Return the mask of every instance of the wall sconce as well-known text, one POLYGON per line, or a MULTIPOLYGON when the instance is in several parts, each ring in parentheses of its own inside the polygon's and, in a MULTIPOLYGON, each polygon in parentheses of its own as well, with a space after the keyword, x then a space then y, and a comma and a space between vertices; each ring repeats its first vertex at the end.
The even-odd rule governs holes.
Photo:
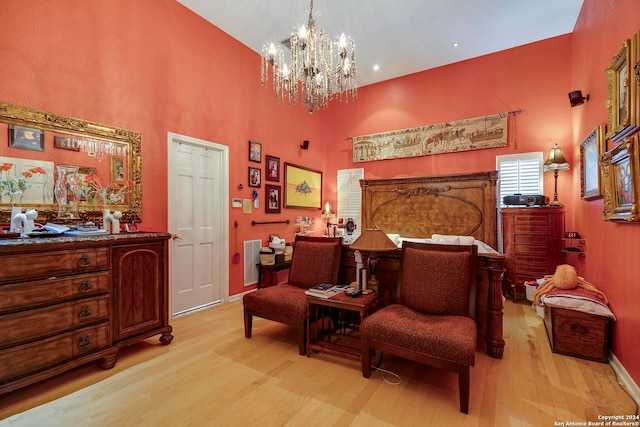
POLYGON ((571 107, 574 107, 580 105, 589 100, 589 94, 585 97, 582 96, 582 92, 579 90, 575 91, 573 91, 568 93, 568 95, 570 102, 571 107))
POLYGON ((307 150, 309 146, 309 142, 310 141, 306 140, 302 142, 304 143, 300 145, 300 148, 303 150, 307 150))
MULTIPOLYGON (((321 217, 327 219, 326 232, 326 236, 330 238, 330 234, 329 231, 330 227, 336 227, 334 226, 337 224, 331 224, 329 219, 335 217, 335 214, 331 207, 329 201, 326 201, 324 209, 322 213, 321 217)), ((335 228, 334 229, 334 236, 332 237, 335 237, 335 228)))
POLYGON ((563 170, 569 170, 569 165, 563 155, 562 150, 556 143, 555 146, 551 149, 548 157, 546 161, 543 166, 543 170, 546 172, 552 170, 554 174, 554 198, 550 205, 553 206, 563 206, 558 200, 557 187, 557 183, 558 171, 563 170))

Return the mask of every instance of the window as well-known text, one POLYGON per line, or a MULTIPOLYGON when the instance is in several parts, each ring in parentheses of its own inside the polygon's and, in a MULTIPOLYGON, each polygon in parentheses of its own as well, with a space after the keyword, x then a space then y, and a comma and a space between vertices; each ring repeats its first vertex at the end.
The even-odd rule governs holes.
POLYGON ((499 173, 499 195, 498 206, 505 207, 502 201, 504 196, 518 194, 543 194, 543 152, 521 153, 520 154, 496 156, 496 166, 499 173))
MULTIPOLYGON (((504 196, 518 194, 544 194, 543 189, 543 152, 532 152, 519 154, 496 156, 496 167, 499 173, 498 188, 498 198, 497 205, 499 210, 505 206, 502 201, 504 196)), ((503 253, 502 224, 501 217, 499 214, 497 223, 498 245, 498 251, 503 253)))
POLYGON ((361 231, 361 206, 362 202, 361 197, 360 179, 364 178, 364 168, 357 168, 355 169, 343 169, 337 171, 337 183, 338 191, 337 212, 338 216, 345 224, 349 218, 352 218, 356 226, 355 230, 349 239, 345 232, 345 243, 352 243, 359 235, 361 231))

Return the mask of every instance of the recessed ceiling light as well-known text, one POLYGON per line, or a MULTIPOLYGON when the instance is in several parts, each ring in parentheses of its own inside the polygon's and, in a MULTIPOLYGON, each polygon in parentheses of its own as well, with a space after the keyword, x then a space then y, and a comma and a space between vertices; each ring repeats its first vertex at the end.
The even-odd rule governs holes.
POLYGON ((453 45, 453 47, 458 47, 459 45, 459 43, 458 42, 454 42, 453 45))
POLYGON ((375 71, 378 71, 380 68, 378 64, 376 64, 373 66, 373 70, 375 71))

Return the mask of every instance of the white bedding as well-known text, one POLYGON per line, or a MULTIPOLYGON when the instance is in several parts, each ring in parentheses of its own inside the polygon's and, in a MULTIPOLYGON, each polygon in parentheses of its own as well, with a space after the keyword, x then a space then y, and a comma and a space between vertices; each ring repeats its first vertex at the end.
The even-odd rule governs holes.
POLYGON ((402 242, 406 241, 409 242, 423 243, 440 244, 461 244, 466 245, 475 244, 478 248, 478 253, 486 253, 499 254, 497 251, 485 243, 476 239, 471 236, 458 236, 434 234, 429 238, 415 238, 403 237, 397 234, 388 234, 389 237, 398 247, 402 247, 402 242))

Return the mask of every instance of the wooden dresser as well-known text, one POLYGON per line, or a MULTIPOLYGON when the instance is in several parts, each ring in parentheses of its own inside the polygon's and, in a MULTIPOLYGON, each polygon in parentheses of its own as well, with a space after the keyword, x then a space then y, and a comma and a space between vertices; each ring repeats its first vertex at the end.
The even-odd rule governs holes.
POLYGON ((501 209, 503 240, 503 250, 507 258, 507 287, 512 293, 515 302, 519 294, 524 296, 525 291, 524 282, 541 278, 545 275, 554 273, 556 266, 564 262, 562 251, 562 239, 564 232, 564 209, 560 207, 524 207, 522 208, 505 208, 501 209))
POLYGON ((0 393, 4 393, 50 377, 88 362, 98 360, 101 367, 107 369, 113 367, 117 360, 118 348, 158 334, 162 344, 169 344, 173 338, 168 316, 167 241, 170 235, 165 233, 138 233, 93 237, 67 237, 0 240, 0 350, 0 393))

